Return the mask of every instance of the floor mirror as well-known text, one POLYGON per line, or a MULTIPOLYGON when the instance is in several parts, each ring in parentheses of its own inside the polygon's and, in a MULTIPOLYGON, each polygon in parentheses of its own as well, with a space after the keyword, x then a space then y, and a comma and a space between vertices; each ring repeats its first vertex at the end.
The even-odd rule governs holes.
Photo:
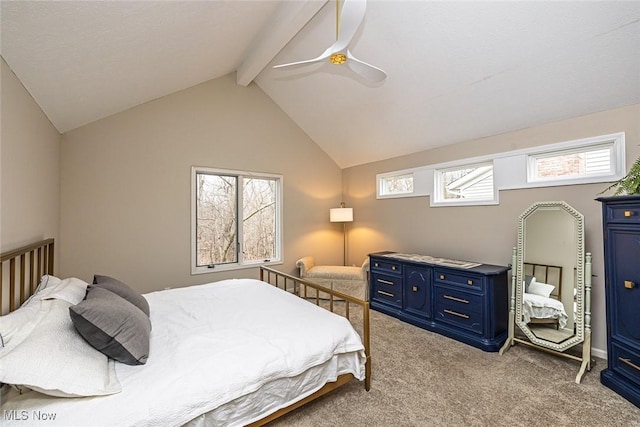
POLYGON ((579 384, 585 372, 591 370, 591 318, 590 307, 591 285, 591 253, 584 253, 584 216, 565 202, 536 202, 519 216, 517 246, 513 249, 512 274, 508 337, 500 351, 500 355, 518 342, 581 362, 575 381, 579 384))

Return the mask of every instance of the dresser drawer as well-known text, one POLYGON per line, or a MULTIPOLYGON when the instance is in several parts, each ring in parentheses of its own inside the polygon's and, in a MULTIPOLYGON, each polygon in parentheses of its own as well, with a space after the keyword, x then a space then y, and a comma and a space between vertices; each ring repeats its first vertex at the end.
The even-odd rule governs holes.
POLYGON ((479 334, 483 334, 483 326, 482 322, 483 314, 483 297, 479 295, 458 291, 454 289, 437 286, 435 288, 435 302, 436 320, 446 322, 479 334))
POLYGON ((640 353, 629 349, 614 342, 611 346, 613 354, 609 356, 610 358, 610 365, 615 372, 634 382, 638 385, 640 385, 640 353))
POLYGON ((400 307, 402 298, 402 277, 391 276, 372 273, 371 276, 372 298, 382 302, 400 307))
POLYGON ((605 209, 605 222, 630 223, 640 223, 640 205, 637 203, 617 203, 613 204, 607 205, 605 209))
POLYGON ((469 275, 448 270, 438 269, 434 269, 434 280, 436 284, 439 283, 449 285, 453 285, 465 288, 466 289, 471 289, 479 291, 484 291, 483 281, 482 278, 474 275, 469 275))
POLYGON ((387 273, 400 274, 402 273, 402 264, 394 261, 380 260, 379 258, 371 259, 371 264, 370 266, 371 270, 375 270, 387 273))

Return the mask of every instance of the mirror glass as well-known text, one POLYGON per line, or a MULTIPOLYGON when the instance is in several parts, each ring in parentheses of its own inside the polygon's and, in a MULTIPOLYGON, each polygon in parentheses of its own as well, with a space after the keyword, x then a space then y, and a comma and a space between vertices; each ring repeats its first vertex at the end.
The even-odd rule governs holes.
POLYGON ((583 216, 565 202, 540 202, 533 205, 521 215, 519 220, 516 277, 516 323, 532 343, 558 351, 563 351, 583 341, 584 321, 583 299, 584 285, 583 216))

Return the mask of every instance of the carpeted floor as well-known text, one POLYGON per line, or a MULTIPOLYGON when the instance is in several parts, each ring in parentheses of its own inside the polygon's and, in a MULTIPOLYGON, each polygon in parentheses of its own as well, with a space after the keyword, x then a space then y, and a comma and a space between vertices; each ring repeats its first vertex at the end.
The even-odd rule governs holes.
POLYGON ((503 355, 488 353, 440 335, 421 329, 375 311, 371 310, 372 386, 370 391, 366 392, 362 383, 355 381, 277 420, 271 426, 532 426, 640 426, 640 409, 601 384, 598 376, 607 363, 600 359, 579 385, 574 382, 579 366, 578 362, 552 355, 524 345, 516 345, 503 355))

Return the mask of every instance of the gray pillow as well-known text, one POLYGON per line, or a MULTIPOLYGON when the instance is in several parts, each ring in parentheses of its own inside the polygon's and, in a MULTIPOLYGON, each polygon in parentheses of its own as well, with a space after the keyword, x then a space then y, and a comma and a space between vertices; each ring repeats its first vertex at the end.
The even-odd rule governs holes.
POLYGON ((116 294, 125 299, 140 309, 149 317, 150 312, 149 305, 146 299, 140 294, 124 283, 118 280, 108 276, 94 275, 93 284, 99 287, 104 288, 116 294))
POLYGON ((90 285, 87 291, 86 299, 79 304, 69 307, 71 319, 77 331, 89 344, 107 356, 120 362, 130 365, 138 365, 146 363, 149 353, 149 345, 151 325, 148 317, 138 308, 116 294, 108 290, 90 285))
POLYGON ((525 287, 525 293, 528 293, 529 287, 534 276, 530 275, 525 275, 525 281, 524 279, 525 287))

